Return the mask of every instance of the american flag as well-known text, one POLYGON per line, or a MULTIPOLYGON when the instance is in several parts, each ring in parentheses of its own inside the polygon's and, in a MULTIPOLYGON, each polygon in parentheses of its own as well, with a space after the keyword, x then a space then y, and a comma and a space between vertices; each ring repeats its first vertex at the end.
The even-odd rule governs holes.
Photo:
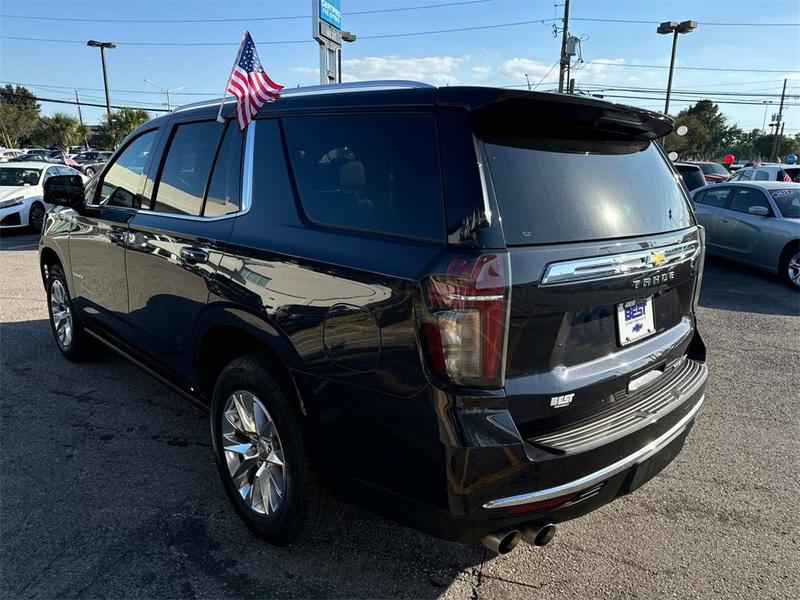
POLYGON ((233 69, 226 90, 237 98, 237 117, 240 128, 243 131, 264 103, 276 100, 283 86, 275 83, 267 75, 262 66, 257 54, 255 45, 249 32, 245 32, 238 56, 238 60, 233 69))

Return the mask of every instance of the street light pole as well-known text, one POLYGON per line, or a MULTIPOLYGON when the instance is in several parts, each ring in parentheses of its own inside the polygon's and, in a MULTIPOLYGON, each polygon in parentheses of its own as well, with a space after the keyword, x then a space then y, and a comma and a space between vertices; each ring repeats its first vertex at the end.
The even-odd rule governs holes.
POLYGON ((669 114, 669 106, 671 97, 671 93, 674 71, 674 66, 676 54, 678 35, 678 31, 676 28, 674 32, 672 46, 667 88, 666 95, 664 113, 669 114))
POLYGON ((662 22, 657 29, 657 33, 662 34, 673 33, 673 38, 671 56, 666 94, 664 114, 668 114, 671 94, 677 45, 678 35, 691 32, 698 27, 698 22, 690 20, 678 23, 672 21, 666 22, 662 22))
POLYGON ((105 58, 105 50, 116 48, 116 44, 112 42, 99 42, 95 40, 89 40, 86 46, 100 48, 105 95, 107 114, 110 123, 111 114, 110 97, 109 92, 106 61, 105 58))

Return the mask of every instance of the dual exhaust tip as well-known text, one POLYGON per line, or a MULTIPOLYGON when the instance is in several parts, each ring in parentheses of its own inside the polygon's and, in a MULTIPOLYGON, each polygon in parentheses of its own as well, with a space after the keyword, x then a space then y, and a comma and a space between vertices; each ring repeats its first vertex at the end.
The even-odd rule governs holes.
POLYGON ((485 535, 482 540, 483 545, 498 554, 506 554, 512 551, 517 545, 522 540, 534 546, 544 546, 551 542, 556 532, 556 526, 550 523, 542 525, 526 525, 518 529, 507 528, 485 535))

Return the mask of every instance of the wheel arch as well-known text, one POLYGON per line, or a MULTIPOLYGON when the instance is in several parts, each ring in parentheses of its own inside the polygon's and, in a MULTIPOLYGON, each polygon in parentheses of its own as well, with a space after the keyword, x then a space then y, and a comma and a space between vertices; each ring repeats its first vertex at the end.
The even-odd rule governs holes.
POLYGON ((299 363, 299 358, 290 340, 271 324, 260 317, 241 310, 227 308, 209 310, 204 316, 201 327, 196 339, 196 380, 202 396, 209 401, 212 397, 215 383, 223 368, 234 359, 248 354, 257 353, 264 355, 272 368, 272 373, 283 385, 287 394, 296 400, 303 415, 308 415, 302 396, 290 368, 299 363))
POLYGON ((778 267, 781 270, 791 251, 796 249, 800 249, 800 239, 796 239, 790 241, 784 245, 779 256, 778 267))
POLYGON ((43 284, 45 284, 49 275, 50 270, 54 265, 59 264, 64 268, 64 262, 61 258, 56 250, 48 246, 43 246, 40 251, 40 272, 43 284))

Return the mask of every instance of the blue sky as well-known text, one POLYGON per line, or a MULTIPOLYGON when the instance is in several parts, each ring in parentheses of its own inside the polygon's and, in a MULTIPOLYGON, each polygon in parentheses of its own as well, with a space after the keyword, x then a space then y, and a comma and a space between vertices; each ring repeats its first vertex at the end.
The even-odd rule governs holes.
MULTIPOLYGON (((41 97, 71 99, 76 87, 84 101, 103 103, 99 51, 83 44, 11 40, 8 36, 78 41, 92 39, 117 41, 119 47, 107 53, 112 104, 160 106, 165 97, 143 80, 147 78, 169 88, 186 87, 173 102, 182 103, 221 95, 243 29, 248 28, 257 44, 262 61, 272 79, 288 87, 318 83, 318 50, 311 38, 310 18, 254 20, 310 14, 311 0, 279 0, 240 2, 165 0, 156 2, 121 0, 59 2, 3 0, 0 15, 118 20, 122 22, 76 22, 0 17, 0 81, 32 84, 31 89, 41 97), (143 23, 130 20, 238 19, 244 21, 205 23, 143 23), (161 46, 146 43, 227 43, 231 46, 161 46), (287 40, 301 43, 267 44, 287 40)), ((723 112, 746 129, 761 128, 765 113, 775 112, 778 97, 784 77, 790 77, 788 94, 795 95, 785 115, 787 133, 800 133, 800 27, 735 25, 741 23, 800 23, 800 3, 796 0, 739 1, 572 0, 571 34, 582 38, 583 65, 573 71, 579 88, 637 87, 654 88, 644 99, 617 98, 613 100, 663 110, 663 94, 669 57, 670 37, 657 35, 654 24, 599 22, 579 19, 620 19, 652 22, 693 19, 701 22, 696 32, 679 37, 677 66, 750 69, 740 72, 676 70, 673 89, 691 92, 672 103, 672 113, 710 92, 740 92, 749 96, 717 96, 721 100, 750 100, 758 105, 720 104, 723 112)), ((408 78, 438 84, 525 85, 525 75, 542 90, 551 89, 557 80, 557 68, 545 77, 558 58, 560 39, 553 36, 551 19, 562 15, 552 0, 450 0, 464 5, 361 15, 347 13, 448 3, 444 0, 343 0, 343 27, 363 38, 345 46, 345 79, 408 78), (506 27, 405 37, 362 39, 367 36, 481 26, 540 20, 547 21, 506 27)), ((85 107, 85 122, 97 123, 104 109, 85 107)), ((43 103, 45 114, 58 110, 76 113, 74 106, 43 103)), ((606 94, 635 95, 628 91, 606 90, 606 94)))

